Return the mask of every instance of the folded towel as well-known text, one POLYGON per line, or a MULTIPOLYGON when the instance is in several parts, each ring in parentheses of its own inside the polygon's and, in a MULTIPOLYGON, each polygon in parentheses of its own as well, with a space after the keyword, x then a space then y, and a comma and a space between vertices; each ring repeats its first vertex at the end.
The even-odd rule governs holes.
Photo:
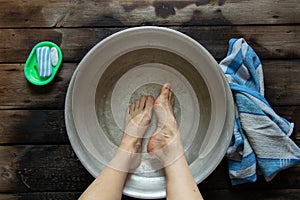
POLYGON ((264 87, 262 66, 259 58, 250 46, 246 43, 244 39, 231 39, 229 42, 229 50, 226 58, 220 62, 220 66, 228 81, 234 96, 236 107, 235 121, 233 137, 227 152, 230 179, 233 185, 249 182, 255 182, 257 178, 256 171, 256 165, 264 176, 268 182, 280 171, 296 164, 300 162, 300 149, 289 137, 293 130, 294 124, 289 122, 285 119, 277 115, 264 97, 264 87))
POLYGON ((39 76, 43 78, 51 76, 52 72, 52 68, 50 52, 50 48, 48 47, 40 47, 36 49, 36 53, 38 64, 38 72, 39 76))

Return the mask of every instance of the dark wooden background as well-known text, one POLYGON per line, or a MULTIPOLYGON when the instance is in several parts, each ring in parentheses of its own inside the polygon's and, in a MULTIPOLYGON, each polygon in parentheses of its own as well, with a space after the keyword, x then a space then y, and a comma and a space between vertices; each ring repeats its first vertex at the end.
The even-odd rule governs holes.
MULTIPOLYGON (((14 200, 19 199, 33 200, 48 199, 76 199, 94 179, 83 167, 73 151, 67 137, 64 121, 64 100, 70 79, 78 63, 95 44, 111 34, 128 27, 144 25, 156 25, 170 27, 191 36, 209 50, 218 62, 225 57, 229 39, 235 37, 244 37, 262 59, 265 78, 266 98, 280 115, 295 123, 295 129, 292 135, 293 140, 300 146, 300 37, 300 0, 251 0, 207 0, 171 1, 105 0, 101 1, 91 0, 0 0, 0 199, 14 200), (35 44, 46 40, 53 41, 61 47, 64 59, 61 69, 52 83, 44 87, 33 86, 24 79, 23 69, 26 59, 35 44)), ((218 167, 199 187, 205 199, 223 199, 238 200, 242 199, 277 200, 291 200, 300 199, 300 164, 282 172, 267 184, 261 176, 256 183, 231 187, 228 175, 225 157, 218 167)), ((124 199, 133 199, 125 196, 124 199)))

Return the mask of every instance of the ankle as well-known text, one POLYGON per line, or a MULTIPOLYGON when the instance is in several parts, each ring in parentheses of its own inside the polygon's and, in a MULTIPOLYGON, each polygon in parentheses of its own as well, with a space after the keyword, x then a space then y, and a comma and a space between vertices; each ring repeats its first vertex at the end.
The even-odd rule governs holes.
POLYGON ((137 153, 140 148, 142 144, 141 143, 141 138, 138 138, 124 133, 121 143, 119 147, 122 151, 125 151, 133 153, 137 153))
POLYGON ((164 166, 168 166, 172 164, 176 161, 182 157, 184 157, 184 151, 179 134, 176 134, 172 139, 171 137, 167 144, 160 149, 156 149, 153 153, 157 156, 164 166))
POLYGON ((184 154, 181 155, 171 163, 168 165, 166 165, 164 169, 165 169, 166 174, 167 174, 172 171, 177 171, 181 169, 183 168, 181 167, 185 167, 188 166, 187 162, 185 158, 184 154))

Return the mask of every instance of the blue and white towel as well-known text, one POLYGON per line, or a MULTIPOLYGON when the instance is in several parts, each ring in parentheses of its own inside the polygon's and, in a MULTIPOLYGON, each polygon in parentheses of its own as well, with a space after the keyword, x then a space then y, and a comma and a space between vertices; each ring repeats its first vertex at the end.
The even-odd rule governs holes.
POLYGON ((40 47, 36 49, 36 53, 38 64, 38 70, 39 76, 43 78, 51 76, 52 72, 51 55, 50 48, 45 46, 44 47, 40 47))
POLYGON ((289 137, 292 133, 294 124, 289 122, 276 114, 264 97, 264 86, 262 65, 259 58, 250 46, 246 43, 244 39, 231 39, 229 42, 229 48, 227 57, 223 60, 219 64, 229 83, 234 96, 236 108, 234 131, 233 137, 227 152, 230 179, 233 185, 249 182, 255 182, 257 178, 257 168, 261 171, 267 181, 269 181, 280 171, 290 167, 300 162, 300 149, 289 137))

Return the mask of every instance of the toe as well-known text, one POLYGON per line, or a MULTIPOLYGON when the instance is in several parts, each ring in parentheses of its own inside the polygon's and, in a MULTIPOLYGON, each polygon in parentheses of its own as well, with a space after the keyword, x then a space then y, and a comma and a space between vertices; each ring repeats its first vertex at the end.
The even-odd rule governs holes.
POLYGON ((169 83, 165 83, 161 89, 160 94, 161 97, 168 98, 170 91, 170 84, 169 83))
POLYGON ((173 91, 172 93, 171 89, 168 95, 168 99, 170 103, 173 95, 173 91))
POLYGON ((135 107, 135 103, 132 103, 129 107, 129 114, 133 114, 134 112, 135 107))
POLYGON ((130 111, 130 106, 128 106, 126 110, 125 117, 125 123, 128 124, 131 118, 130 111))
POLYGON ((143 110, 146 106, 146 102, 147 98, 146 96, 142 96, 140 99, 139 108, 139 110, 143 110))
POLYGON ((135 104, 134 107, 134 111, 137 112, 139 108, 140 103, 140 99, 137 99, 134 104, 135 104))
POLYGON ((171 90, 169 97, 169 102, 172 107, 173 107, 175 102, 174 94, 171 90))
POLYGON ((145 106, 146 111, 147 110, 151 110, 153 106, 154 102, 154 98, 152 96, 148 96, 146 97, 145 106))

